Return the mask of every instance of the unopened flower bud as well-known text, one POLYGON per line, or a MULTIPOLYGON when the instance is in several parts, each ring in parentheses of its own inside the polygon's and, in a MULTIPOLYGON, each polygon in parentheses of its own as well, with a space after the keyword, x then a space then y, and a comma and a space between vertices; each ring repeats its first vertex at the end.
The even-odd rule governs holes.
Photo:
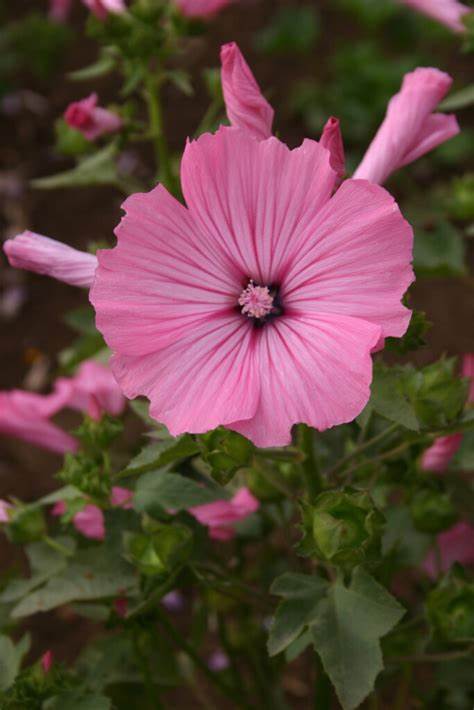
POLYGON ((458 573, 454 571, 437 586, 429 595, 427 599, 427 615, 435 635, 446 641, 462 641, 474 638, 474 584, 468 582, 458 573))
POLYGON ((192 545, 192 534, 188 527, 178 525, 161 525, 153 533, 149 534, 140 533, 127 535, 125 542, 127 558, 137 566, 142 574, 150 576, 165 574, 187 559, 192 545))
POLYGON ((451 527, 456 520, 456 510, 449 496, 445 493, 432 489, 424 489, 417 492, 411 501, 410 508, 413 520, 416 527, 420 531, 432 534, 436 534, 451 527))
POLYGON ((46 534, 46 527, 43 512, 40 508, 29 506, 15 508, 11 516, 11 520, 8 526, 8 534, 12 542, 18 544, 22 544, 39 540, 46 534))

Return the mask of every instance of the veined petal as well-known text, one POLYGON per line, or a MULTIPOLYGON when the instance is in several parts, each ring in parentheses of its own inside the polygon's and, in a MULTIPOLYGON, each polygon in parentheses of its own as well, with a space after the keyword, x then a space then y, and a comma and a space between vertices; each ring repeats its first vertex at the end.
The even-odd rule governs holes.
POLYGON ((260 397, 255 417, 246 421, 235 421, 227 426, 254 441, 255 445, 263 447, 288 445, 291 440, 291 429, 294 423, 303 422, 320 430, 353 420, 362 410, 369 398, 372 375, 372 362, 370 354, 381 334, 380 327, 362 320, 341 315, 321 313, 280 318, 261 330, 255 353, 260 379, 260 397))
POLYGON ((335 313, 364 319, 381 326, 383 337, 404 335, 410 319, 410 311, 401 304, 401 299, 413 278, 413 272, 410 265, 413 239, 412 229, 402 216, 392 197, 381 187, 359 180, 347 180, 317 216, 310 228, 311 238, 306 249, 302 250, 288 271, 282 295, 286 307, 298 313, 335 313))
POLYGON ((456 0, 400 0, 398 1, 436 20, 456 32, 463 32, 466 28, 462 21, 462 17, 472 11, 468 6, 456 0))
POLYGON ((345 157, 344 148, 339 119, 330 116, 324 127, 319 143, 324 147, 328 149, 330 154, 330 162, 331 166, 341 180, 345 173, 345 157))

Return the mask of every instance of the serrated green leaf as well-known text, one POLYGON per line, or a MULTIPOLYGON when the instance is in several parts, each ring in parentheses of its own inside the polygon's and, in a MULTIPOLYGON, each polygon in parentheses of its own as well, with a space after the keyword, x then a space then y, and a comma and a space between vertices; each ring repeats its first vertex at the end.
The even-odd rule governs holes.
POLYGON ((160 472, 151 472, 139 478, 133 501, 134 508, 139 512, 147 512, 152 515, 155 510, 185 510, 193 506, 210 503, 227 497, 225 491, 216 487, 209 488, 179 474, 160 472))
POLYGON ((280 596, 284 596, 284 600, 278 607, 269 632, 269 636, 267 645, 270 656, 278 654, 296 641, 312 621, 315 610, 328 589, 328 584, 322 578, 300 574, 286 573, 275 580, 271 588, 271 593, 280 596))
POLYGON ((316 617, 311 626, 314 645, 321 658, 325 670, 335 687, 339 699, 344 710, 354 710, 372 691, 377 676, 383 668, 383 662, 379 639, 392 629, 404 614, 404 610, 392 596, 367 573, 360 567, 354 571, 350 587, 346 587, 339 581, 333 584, 326 598, 321 601, 317 610, 316 617))
POLYGON ((199 451, 199 447, 193 438, 189 434, 178 437, 159 440, 145 446, 137 456, 131 460, 123 474, 128 472, 132 475, 144 470, 149 470, 151 465, 152 467, 158 469, 184 458, 197 454, 199 451))
POLYGON ((407 393, 407 386, 411 373, 403 368, 399 367, 390 368, 380 365, 374 368, 374 375, 371 390, 371 397, 369 405, 375 412, 402 426, 415 431, 419 431, 419 425, 414 406, 407 393))
POLYGON ((0 635, 0 690, 6 690, 12 685, 20 669, 23 658, 30 648, 30 638, 27 633, 16 646, 8 636, 4 635, 0 635))
POLYGON ((112 185, 119 186, 120 182, 115 161, 117 150, 115 143, 111 143, 93 154, 82 159, 75 168, 52 176, 37 179, 32 181, 32 186, 38 189, 52 189, 70 187, 80 187, 98 185, 112 185))

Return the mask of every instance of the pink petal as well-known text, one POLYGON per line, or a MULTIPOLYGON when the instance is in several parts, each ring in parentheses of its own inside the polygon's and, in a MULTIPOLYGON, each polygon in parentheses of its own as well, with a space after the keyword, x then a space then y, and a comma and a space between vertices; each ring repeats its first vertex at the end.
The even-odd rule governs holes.
POLYGON ((104 518, 102 510, 93 504, 87 504, 83 509, 74 515, 73 522, 77 530, 83 535, 91 539, 102 540, 105 538, 105 531, 104 518))
POLYGON ((292 425, 301 421, 320 430, 351 421, 360 413, 369 399, 372 374, 371 350, 378 341, 381 331, 380 327, 359 319, 336 314, 314 313, 315 314, 283 316, 261 330, 256 355, 261 376, 261 391, 259 404, 254 419, 233 423, 228 427, 239 432, 261 447, 286 445, 290 443, 292 425))
POLYGON ((437 438, 434 442, 423 454, 421 461, 421 467, 423 470, 441 473, 446 470, 451 460, 460 448, 463 438, 462 432, 437 438))
POLYGON ((101 20, 105 20, 109 13, 120 14, 126 11, 126 6, 123 0, 82 0, 85 5, 101 20))
POLYGON ((93 141, 105 134, 116 132, 122 127, 123 123, 122 119, 116 114, 98 106, 98 97, 96 93, 92 93, 89 97, 69 104, 64 114, 64 118, 69 126, 83 133, 87 140, 93 141))
POLYGON ((455 135, 459 130, 456 119, 450 116, 435 117, 431 115, 450 88, 452 81, 450 75, 433 68, 419 68, 405 75, 400 92, 390 99, 385 118, 359 166, 355 172, 353 177, 367 179, 373 182, 383 184, 390 174, 455 135))
POLYGON ((187 331, 205 324, 213 314, 219 314, 234 307, 241 289, 241 274, 230 260, 218 252, 213 244, 204 238, 189 212, 162 187, 158 187, 148 193, 135 195, 127 199, 123 206, 127 213, 116 231, 118 242, 116 249, 100 251, 97 278, 90 297, 97 314, 96 323, 111 348, 124 355, 130 356, 151 354, 180 340, 187 331))
POLYGON ((93 255, 75 249, 65 244, 49 238, 29 231, 25 231, 14 238, 8 240, 4 243, 3 248, 9 262, 12 267, 28 270, 37 273, 47 275, 71 285, 89 288, 93 281, 97 264, 97 258, 93 255))
POLYGON ((291 151, 274 137, 258 142, 248 132, 230 128, 221 128, 216 135, 205 134, 195 141, 188 143, 182 161, 181 172, 183 193, 189 208, 202 233, 208 237, 210 248, 224 253, 235 264, 244 287, 250 278, 261 284, 282 282, 286 265, 299 250, 304 230, 331 195, 336 177, 329 163, 329 153, 316 142, 307 140, 298 148, 291 151))
POLYGON ((8 523, 9 521, 9 513, 8 511, 13 507, 11 504, 6 501, 2 499, 0 499, 0 523, 8 523))
POLYGON ((467 13, 471 12, 471 8, 455 0, 400 0, 398 1, 436 20, 456 32, 462 32, 466 30, 465 26, 462 22, 462 17, 467 13))
POLYGON ((234 0, 175 0, 175 3, 183 14, 188 17, 204 17, 212 15, 229 4, 234 0))
POLYGON ((412 229, 402 216, 392 197, 382 188, 363 181, 347 180, 339 189, 310 225, 308 243, 300 252, 287 274, 283 297, 286 304, 299 313, 332 313, 361 318, 381 326, 383 337, 403 335, 407 329, 411 314, 401 303, 401 299, 414 277, 410 266, 413 238, 412 229))
POLYGON ((62 378, 57 382, 69 387, 69 395, 65 406, 87 413, 96 420, 100 418, 104 412, 114 416, 121 415, 125 406, 125 399, 109 367, 92 360, 82 362, 73 378, 62 378))
POLYGON ((117 486, 113 486, 112 488, 110 501, 113 506, 120 507, 126 509, 132 508, 132 504, 131 501, 133 497, 133 491, 123 487, 117 486))
POLYGON ((43 654, 40 660, 41 667, 44 672, 44 673, 48 673, 51 668, 53 664, 53 658, 54 660, 53 654, 51 650, 49 650, 43 654))
POLYGON ((271 136, 274 113, 273 109, 263 96, 257 83, 249 67, 236 43, 232 42, 221 47, 221 71, 222 85, 227 114, 231 124, 236 127, 247 130, 258 139, 264 139, 271 136))
POLYGON ((251 492, 247 487, 243 487, 235 494, 231 501, 232 508, 236 511, 239 516, 244 517, 257 511, 260 506, 260 502, 251 492))
POLYGON ((470 403, 474 403, 474 353, 470 353, 465 355, 463 359, 462 372, 463 377, 471 379, 470 392, 469 390, 468 401, 470 403))
POLYGON ((233 524, 247 517, 258 509, 260 504, 247 488, 241 488, 230 501, 226 500, 219 501, 190 508, 189 511, 200 523, 209 527, 209 534, 212 539, 221 540, 223 541, 232 539, 235 535, 233 524))
POLYGON ((324 127, 319 143, 322 146, 328 149, 330 153, 330 165, 338 176, 338 177, 342 179, 345 173, 345 157, 344 148, 339 119, 330 116, 324 127))
POLYGON ((56 516, 54 517, 59 517, 65 514, 67 510, 67 506, 65 501, 57 501, 53 506, 51 510, 51 515, 56 516))
POLYGON ((49 18, 57 22, 61 23, 66 22, 69 16, 70 12, 72 8, 72 0, 50 0, 49 7, 49 18))
MULTIPOLYGON (((461 522, 437 536, 437 540, 441 561, 441 572, 447 572, 454 563, 458 562, 466 567, 474 564, 474 527, 466 522, 461 522)), ((433 578, 436 578, 438 574, 438 568, 437 555, 435 550, 431 550, 428 554, 422 565, 426 573, 433 578)))
POLYGON ((251 418, 255 411, 259 387, 252 351, 254 347, 254 332, 250 323, 231 312, 213 317, 185 330, 180 341, 154 353, 137 357, 115 355, 112 364, 112 369, 124 393, 131 398, 143 394, 151 400, 150 415, 165 424, 173 436, 184 432, 201 433, 238 419, 251 418))

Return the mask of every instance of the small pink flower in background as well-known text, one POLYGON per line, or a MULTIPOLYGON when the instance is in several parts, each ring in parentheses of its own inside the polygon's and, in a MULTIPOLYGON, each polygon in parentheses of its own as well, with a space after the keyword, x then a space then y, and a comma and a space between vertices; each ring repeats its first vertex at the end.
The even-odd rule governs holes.
POLYGON ((471 12, 471 8, 462 3, 457 0, 398 0, 402 3, 436 20, 456 32, 463 32, 466 28, 462 21, 463 16, 471 12))
POLYGON ((454 136, 460 131, 455 115, 437 114, 433 112, 450 89, 452 82, 450 75, 433 68, 419 68, 405 75, 400 92, 390 99, 385 118, 354 174, 353 178, 366 179, 382 185, 391 173, 412 162, 454 136))
POLYGON ((44 673, 48 673, 50 670, 53 664, 54 656, 53 658, 53 653, 50 649, 48 651, 44 653, 40 660, 41 667, 44 672, 44 673))
MULTIPOLYGON (((463 439, 463 433, 457 433, 437 438, 434 442, 423 454, 421 460, 421 469, 437 473, 443 473, 447 468, 450 462, 461 446, 463 439)), ((468 403, 474 403, 474 353, 464 355, 462 367, 462 376, 471 380, 468 398, 468 403)))
POLYGON ((12 267, 50 276, 68 284, 83 287, 91 287, 97 265, 97 259, 94 255, 80 251, 60 242, 30 231, 26 231, 4 242, 3 249, 12 267))
POLYGON ((133 491, 119 486, 112 487, 110 502, 113 506, 120 507, 124 509, 128 509, 132 508, 133 491))
POLYGON ((220 649, 213 651, 208 660, 208 665, 209 669, 215 672, 219 672, 225 670, 229 667, 230 663, 229 658, 225 652, 220 649))
POLYGON ((74 515, 73 519, 73 523, 77 530, 86 537, 91 539, 102 540, 105 538, 105 533, 104 516, 102 510, 93 504, 87 504, 84 508, 74 515))
POLYGON ((123 204, 126 214, 117 229, 118 247, 98 252, 99 264, 90 297, 97 313, 96 324, 115 354, 110 365, 123 392, 130 399, 144 394, 151 400, 150 415, 167 426, 173 436, 184 432, 201 433, 222 425, 242 433, 258 446, 287 445, 291 440, 291 425, 302 421, 320 430, 354 419, 368 402, 372 372, 371 351, 383 336, 402 336, 411 316, 400 300, 411 280, 412 231, 388 192, 364 181, 346 180, 333 196, 337 176, 330 164, 329 151, 309 139, 292 151, 274 137, 258 142, 248 131, 222 127, 215 135, 205 134, 187 144, 181 165, 181 180, 187 208, 176 201, 161 185, 147 194, 135 194, 123 204), (239 300, 253 288, 255 299, 244 314, 239 300))
POLYGON ((119 617, 124 618, 127 616, 128 610, 128 599, 125 597, 118 597, 114 600, 113 604, 115 611, 119 617))
POLYGON ((168 593, 161 598, 161 603, 168 611, 173 612, 177 612, 181 611, 184 607, 185 599, 182 593, 178 590, 173 590, 168 593))
POLYGON ((104 412, 114 416, 121 415, 125 406, 125 400, 109 367, 93 360, 82 362, 73 378, 61 378, 58 382, 71 389, 70 390, 66 406, 88 414, 92 419, 99 420, 104 412))
POLYGON ((339 119, 331 116, 325 124, 319 143, 329 151, 330 155, 330 162, 331 166, 341 180, 344 176, 345 172, 345 154, 339 119))
POLYGON ((422 564, 423 570, 431 577, 435 579, 439 572, 447 572, 456 561, 465 566, 474 565, 474 527, 466 522, 460 522, 453 526, 453 527, 437 536, 437 545, 439 550, 440 564, 440 570, 438 570, 438 563, 436 551, 432 548, 422 564))
POLYGON ((8 523, 9 521, 9 511, 13 506, 6 501, 2 499, 0 499, 0 523, 8 523))
POLYGON ((49 9, 49 18, 57 22, 66 22, 69 16, 70 12, 72 8, 72 4, 73 0, 50 0, 49 9))
POLYGON ((64 114, 65 120, 69 126, 81 132, 87 140, 92 141, 105 134, 116 132, 122 127, 123 123, 121 118, 116 114, 98 106, 98 97, 96 93, 92 93, 89 97, 73 103, 69 104, 64 114))
POLYGON ((57 501, 53 506, 51 510, 51 515, 59 517, 60 516, 64 515, 67 511, 67 506, 65 501, 57 501))
POLYGON ((204 17, 212 15, 218 12, 218 11, 231 4, 235 0, 175 0, 176 5, 182 13, 184 15, 188 17, 204 17))
POLYGON ((221 47, 221 73, 222 85, 227 115, 231 125, 248 131, 258 139, 266 139, 272 135, 272 127, 274 115, 274 110, 263 96, 257 83, 248 65, 236 43, 232 42, 221 47))
POLYGON ((260 503, 247 488, 241 488, 230 501, 223 500, 190 508, 189 511, 199 522, 209 528, 209 536, 213 539, 226 541, 232 539, 235 535, 235 531, 234 524, 239 521, 247 517, 258 510, 260 503))
POLYGON ((116 14, 121 14, 126 11, 126 6, 124 0, 82 0, 83 4, 91 10, 96 15, 99 20, 106 20, 109 13, 116 14))

